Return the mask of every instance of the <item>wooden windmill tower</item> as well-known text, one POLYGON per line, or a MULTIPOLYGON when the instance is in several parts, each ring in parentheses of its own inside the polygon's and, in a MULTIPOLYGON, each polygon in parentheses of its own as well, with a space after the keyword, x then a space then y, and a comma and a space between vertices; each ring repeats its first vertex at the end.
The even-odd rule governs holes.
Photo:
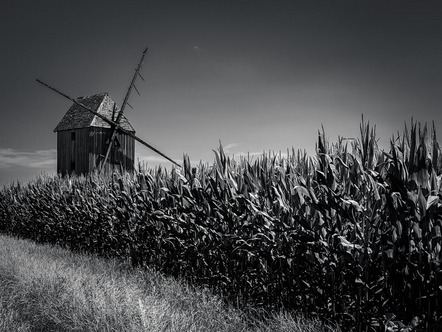
POLYGON ((171 162, 179 166, 176 162, 135 135, 135 130, 123 114, 129 98, 133 88, 139 93, 135 85, 135 81, 140 74, 140 70, 147 50, 146 48, 139 63, 120 109, 116 105, 115 101, 106 93, 102 93, 90 96, 74 99, 41 81, 37 81, 58 93, 71 100, 73 104, 54 130, 57 134, 57 172, 63 175, 72 173, 81 174, 86 174, 96 169, 107 170, 117 169, 130 171, 134 171, 135 147, 136 140, 171 162))

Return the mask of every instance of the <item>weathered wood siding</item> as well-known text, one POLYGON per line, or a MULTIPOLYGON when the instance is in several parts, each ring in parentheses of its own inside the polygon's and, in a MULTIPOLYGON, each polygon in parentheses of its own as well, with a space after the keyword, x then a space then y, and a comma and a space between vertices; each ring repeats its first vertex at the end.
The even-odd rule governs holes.
MULTIPOLYGON (((63 175, 72 173, 81 174, 86 174, 91 171, 100 166, 100 162, 104 161, 111 129, 110 128, 90 127, 77 129, 61 131, 57 132, 57 171, 63 175)), ((113 148, 109 156, 107 164, 108 169, 114 168, 128 170, 130 171, 134 169, 135 149, 135 140, 127 135, 117 134, 117 139, 119 146, 113 148)))

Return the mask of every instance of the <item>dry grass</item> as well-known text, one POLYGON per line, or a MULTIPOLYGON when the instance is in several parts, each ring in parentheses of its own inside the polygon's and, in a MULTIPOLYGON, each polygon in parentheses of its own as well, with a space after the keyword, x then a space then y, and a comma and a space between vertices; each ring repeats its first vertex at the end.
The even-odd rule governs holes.
POLYGON ((318 322, 307 321, 297 316, 282 313, 264 321, 253 319, 242 311, 226 306, 220 298, 203 289, 194 289, 188 285, 166 277, 154 271, 144 271, 132 268, 115 260, 105 260, 89 255, 76 254, 57 247, 45 246, 26 241, 0 235, 0 327, 0 331, 172 331, 331 331, 318 322))

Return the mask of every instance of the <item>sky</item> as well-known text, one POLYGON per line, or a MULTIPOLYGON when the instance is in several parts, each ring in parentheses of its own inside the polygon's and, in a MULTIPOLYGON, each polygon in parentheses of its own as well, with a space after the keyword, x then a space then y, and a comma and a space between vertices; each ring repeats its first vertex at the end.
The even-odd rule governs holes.
MULTIPOLYGON (((107 1, 3 0, 0 5, 0 113, 0 186, 16 181, 25 182, 39 175, 56 173, 56 134, 52 131, 73 103, 36 82, 37 78, 76 98, 106 92, 121 105, 143 50, 149 48, 141 72, 145 81, 138 80, 136 85, 140 93, 132 92, 129 102, 134 108, 124 111, 138 136, 180 163, 186 153, 193 163, 212 162, 220 141, 229 157, 249 153, 254 156, 264 151, 284 152, 291 148, 305 150, 314 156, 318 130, 323 125, 330 142, 336 142, 339 137, 358 137, 361 115, 376 127, 380 145, 384 145, 413 118, 424 123, 434 121, 439 133, 442 127, 442 1, 378 0, 271 0, 107 1)), ((169 168, 170 163, 141 145, 136 145, 136 157, 153 167, 159 164, 169 168)))

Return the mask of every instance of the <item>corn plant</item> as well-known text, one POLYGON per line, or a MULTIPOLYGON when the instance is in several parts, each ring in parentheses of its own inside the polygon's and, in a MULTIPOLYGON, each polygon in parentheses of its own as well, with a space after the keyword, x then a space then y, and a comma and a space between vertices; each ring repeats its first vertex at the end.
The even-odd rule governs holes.
POLYGON ((4 187, 0 193, 0 231, 105 256, 131 260, 134 265, 151 265, 168 274, 184 278, 194 283, 211 287, 239 306, 251 304, 274 310, 286 308, 339 323, 345 330, 376 331, 387 324, 392 314, 406 323, 414 317, 425 317, 422 324, 429 324, 442 315, 439 300, 442 294, 441 255, 442 204, 440 200, 442 162, 434 128, 412 122, 402 134, 392 138, 388 152, 378 149, 375 128, 363 120, 360 126, 360 137, 356 139, 339 138, 337 143, 328 143, 323 127, 318 133, 316 156, 312 157, 301 151, 289 150, 285 156, 268 152, 252 161, 249 157, 232 158, 226 155, 221 146, 214 153, 214 161, 212 165, 201 163, 193 167, 188 156, 184 156, 182 167, 169 170, 160 167, 140 169, 137 173, 40 178, 26 185, 17 184, 4 187))

